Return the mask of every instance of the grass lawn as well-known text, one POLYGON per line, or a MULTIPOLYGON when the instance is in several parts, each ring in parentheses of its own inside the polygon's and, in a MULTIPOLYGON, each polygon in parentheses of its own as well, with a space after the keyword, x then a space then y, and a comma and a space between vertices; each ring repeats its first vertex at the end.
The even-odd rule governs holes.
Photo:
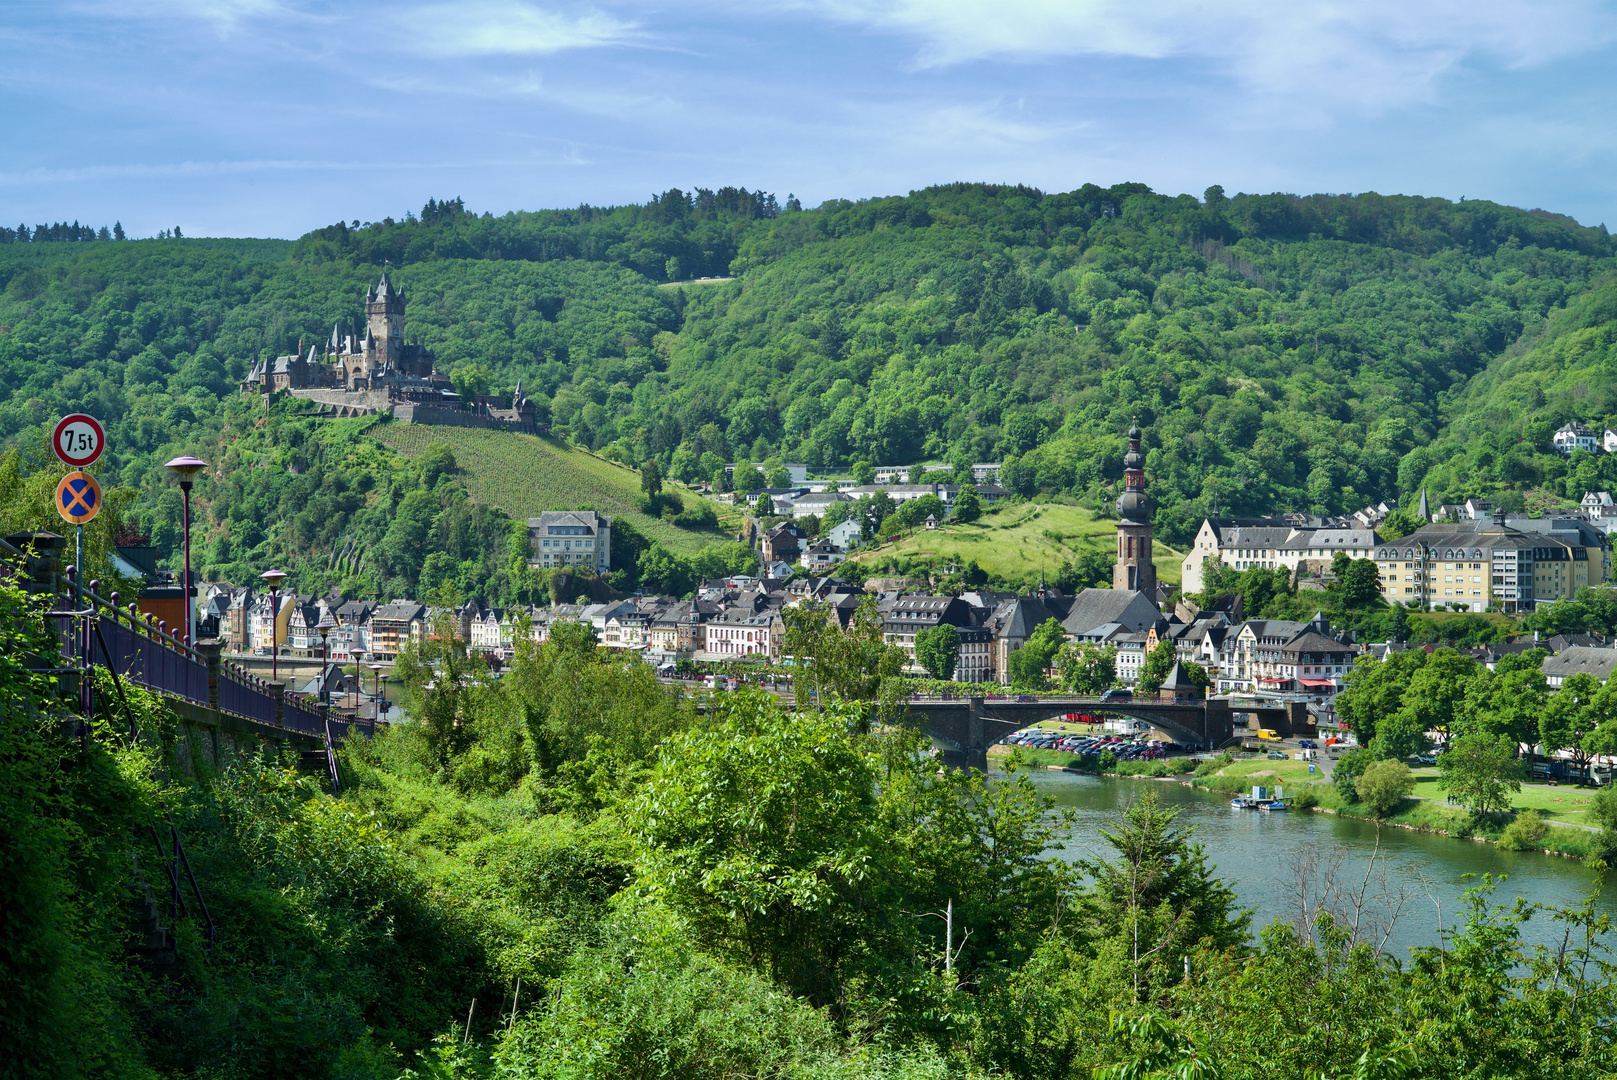
MULTIPOLYGON (((639 472, 555 440, 512 431, 384 423, 371 428, 367 435, 408 457, 414 457, 435 441, 449 445, 473 498, 519 519, 537 516, 543 510, 589 508, 614 517, 625 517, 648 538, 686 555, 714 543, 733 539, 735 513, 731 508, 712 504, 721 521, 717 529, 698 531, 685 530, 639 512, 635 505, 641 494, 639 472)), ((688 510, 701 500, 697 495, 671 485, 688 510)))
MULTIPOLYGON (((1305 783, 1309 781, 1308 762, 1295 760, 1272 760, 1260 758, 1248 761, 1237 761, 1225 767, 1214 775, 1220 776, 1250 778, 1256 782, 1271 783, 1305 783)), ((1314 779, 1324 779, 1317 773, 1314 779)))
MULTIPOLYGON (((1115 547, 1116 521, 1097 517, 1088 509, 1058 504, 1031 503, 1008 506, 969 524, 950 524, 933 531, 924 530, 856 555, 855 560, 884 559, 890 557, 968 561, 974 558, 985 571, 1005 576, 1052 569, 1086 550, 1101 550, 1110 555, 1115 547)), ((1156 539, 1153 558, 1160 581, 1177 585, 1181 581, 1183 555, 1156 539)))
MULTIPOLYGON (((1524 784, 1520 792, 1511 797, 1511 810, 1534 809, 1557 820, 1590 825, 1585 810, 1594 798, 1595 791, 1573 787, 1550 787, 1546 785, 1524 784)), ((1418 773, 1414 795, 1439 803, 1446 803, 1447 795, 1434 772, 1418 773)))

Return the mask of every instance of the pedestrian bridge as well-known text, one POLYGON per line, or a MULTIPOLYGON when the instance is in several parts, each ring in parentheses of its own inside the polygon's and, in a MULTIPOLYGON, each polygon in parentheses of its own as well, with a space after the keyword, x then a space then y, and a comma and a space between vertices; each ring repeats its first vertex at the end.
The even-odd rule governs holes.
POLYGON ((1272 729, 1283 736, 1301 733, 1308 725, 1306 702, 1278 702, 1268 705, 1248 705, 1217 697, 1203 701, 1166 702, 1162 701, 1103 702, 1097 697, 1057 696, 911 698, 908 715, 921 721, 921 728, 942 748, 945 761, 953 767, 987 770, 987 748, 1016 731, 1075 712, 1125 717, 1142 721, 1175 742, 1195 749, 1211 749, 1236 736, 1236 720, 1256 719, 1261 727, 1272 729))

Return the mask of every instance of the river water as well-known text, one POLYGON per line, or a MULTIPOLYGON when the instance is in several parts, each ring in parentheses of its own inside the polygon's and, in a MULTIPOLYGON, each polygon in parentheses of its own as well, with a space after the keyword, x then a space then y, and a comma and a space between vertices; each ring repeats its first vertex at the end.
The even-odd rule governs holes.
MULTIPOLYGON (((1365 907, 1384 914, 1405 897, 1385 946, 1395 956, 1407 960, 1409 946, 1437 943, 1439 922, 1452 929, 1461 910, 1460 895, 1486 874, 1506 877, 1493 894, 1493 903, 1509 904, 1518 896, 1535 903, 1567 907, 1581 906, 1598 877, 1577 861, 1531 852, 1511 852, 1495 845, 1393 828, 1379 829, 1372 823, 1308 811, 1274 813, 1232 809, 1228 797, 1175 783, 1108 779, 1050 771, 1031 771, 1026 774, 1040 790, 1076 813, 1077 825, 1061 854, 1070 859, 1116 856, 1096 830, 1116 818, 1128 802, 1154 790, 1163 806, 1179 810, 1179 825, 1192 825, 1217 875, 1231 885, 1244 905, 1255 907, 1253 933, 1275 918, 1290 921, 1295 917, 1299 864, 1314 863, 1314 877, 1340 859, 1336 879, 1347 890, 1359 891, 1368 865, 1377 860, 1365 907)), ((1538 916, 1524 927, 1523 940, 1547 942, 1560 936, 1546 916, 1538 916)), ((1609 873, 1601 875, 1599 908, 1617 917, 1617 883, 1609 873)))

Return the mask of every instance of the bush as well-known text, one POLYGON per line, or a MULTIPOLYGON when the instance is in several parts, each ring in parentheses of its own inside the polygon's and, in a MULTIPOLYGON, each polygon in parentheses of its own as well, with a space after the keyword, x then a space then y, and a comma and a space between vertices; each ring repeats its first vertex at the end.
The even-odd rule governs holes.
POLYGON ((1395 810, 1413 789, 1414 779, 1410 769, 1401 760, 1385 759, 1369 765, 1358 778, 1355 788, 1358 795, 1369 807, 1376 816, 1385 816, 1395 810))
POLYGON ((1102 752, 1098 761, 1098 767, 1101 772, 1112 772, 1116 770, 1118 762, 1117 758, 1114 752, 1108 749, 1102 752))
POLYGON ((1294 804, 1296 809, 1310 809, 1318 805, 1320 801, 1320 795, 1316 785, 1310 784, 1303 787, 1300 793, 1296 796, 1294 804))
POLYGON ((1601 832, 1591 838, 1592 856, 1611 864, 1617 856, 1617 785, 1607 784, 1599 789, 1591 803, 1588 813, 1589 819, 1601 826, 1601 832))
POLYGON ((1225 752, 1213 759, 1201 761, 1194 770, 1194 775, 1199 778, 1210 775, 1233 763, 1233 757, 1229 752, 1225 752))
POLYGON ((1498 842, 1500 846, 1515 851, 1520 851, 1538 848, 1549 827, 1536 810, 1529 809, 1518 814, 1515 819, 1503 832, 1498 842))
POLYGON ((1371 760, 1363 749, 1355 749, 1342 754, 1336 764, 1333 774, 1333 781, 1338 793, 1346 803, 1353 804, 1359 801, 1357 781, 1371 760))

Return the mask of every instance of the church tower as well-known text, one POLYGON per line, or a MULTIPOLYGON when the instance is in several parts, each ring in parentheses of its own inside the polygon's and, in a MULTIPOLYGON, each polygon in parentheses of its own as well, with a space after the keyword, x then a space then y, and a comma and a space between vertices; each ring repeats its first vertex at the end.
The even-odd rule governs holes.
POLYGON ((1118 549, 1112 588, 1142 591, 1155 603, 1156 578, 1151 549, 1151 501, 1145 493, 1144 457, 1141 451, 1141 433, 1137 426, 1131 426, 1129 433, 1129 449, 1124 458, 1125 491, 1117 500, 1118 522, 1118 549))
POLYGON ((405 301, 402 293, 392 286, 385 273, 374 290, 367 289, 366 304, 369 334, 376 348, 375 364, 379 368, 398 368, 403 358, 403 328, 405 301))

